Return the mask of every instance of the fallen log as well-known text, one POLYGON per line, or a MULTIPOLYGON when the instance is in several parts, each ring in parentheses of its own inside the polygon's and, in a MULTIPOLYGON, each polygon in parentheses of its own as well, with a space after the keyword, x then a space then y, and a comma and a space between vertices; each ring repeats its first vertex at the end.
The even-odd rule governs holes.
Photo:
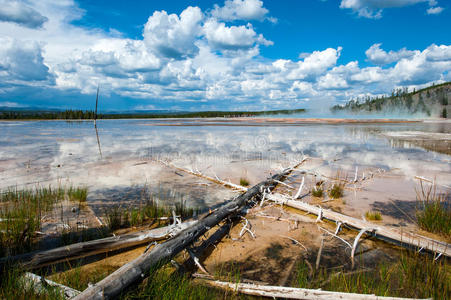
POLYGON ((318 220, 323 218, 337 223, 341 223, 359 231, 365 229, 367 230, 366 233, 376 238, 404 247, 414 249, 422 249, 430 252, 444 255, 451 258, 451 245, 447 243, 442 242, 418 235, 413 233, 400 231, 391 228, 352 217, 336 212, 309 204, 305 202, 292 200, 288 197, 280 194, 269 194, 265 196, 270 200, 281 203, 287 206, 301 210, 318 216, 318 220))
POLYGON ((174 256, 197 240, 199 237, 222 221, 238 214, 245 205, 249 204, 252 199, 261 194, 264 189, 272 189, 276 185, 275 180, 281 180, 287 176, 293 169, 287 169, 273 176, 269 179, 263 181, 249 189, 243 194, 228 202, 209 215, 199 221, 195 224, 184 230, 177 236, 165 242, 155 246, 152 250, 142 255, 136 259, 120 268, 96 284, 88 288, 73 299, 111 299, 119 295, 125 289, 131 285, 140 281, 147 275, 151 269, 158 267, 170 261, 174 256))
POLYGON ((25 285, 27 286, 31 285, 36 293, 40 294, 44 293, 48 286, 49 287, 56 288, 60 290, 66 299, 70 299, 76 296, 82 292, 71 288, 55 282, 35 274, 27 272, 22 276, 25 281, 25 285))
POLYGON ((28 253, 19 255, 13 257, 1 258, 0 265, 7 263, 23 262, 22 268, 31 269, 45 266, 63 261, 71 260, 94 255, 96 254, 119 250, 145 244, 154 241, 163 240, 192 225, 198 221, 189 221, 176 225, 171 225, 159 228, 122 235, 84 242, 77 243, 48 250, 28 253))
POLYGON ((299 299, 310 300, 328 300, 337 299, 360 300, 407 300, 413 298, 405 298, 391 297, 377 296, 373 294, 362 294, 338 292, 326 291, 315 289, 295 288, 289 287, 271 286, 259 285, 244 283, 236 283, 208 280, 203 280, 201 281, 212 286, 234 291, 245 294, 273 298, 299 299))

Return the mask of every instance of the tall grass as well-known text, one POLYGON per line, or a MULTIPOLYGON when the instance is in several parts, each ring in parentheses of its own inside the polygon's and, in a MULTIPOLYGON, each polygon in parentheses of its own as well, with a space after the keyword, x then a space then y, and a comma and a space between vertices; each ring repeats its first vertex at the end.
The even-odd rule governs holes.
POLYGON ((24 278, 23 276, 24 272, 20 270, 17 266, 9 266, 0 271, 0 299, 11 299, 44 300, 65 300, 66 298, 61 290, 54 287, 47 286, 38 289, 37 285, 33 282, 24 278))
POLYGON ((437 193, 436 186, 432 185, 425 187, 421 184, 421 190, 416 190, 417 194, 417 205, 416 216, 419 227, 427 231, 442 235, 451 240, 451 203, 444 194, 437 193))
POLYGON ((329 191, 329 196, 334 199, 338 199, 342 197, 343 195, 344 188, 344 184, 340 183, 334 183, 332 187, 329 191))
MULTIPOLYGON (((177 273, 172 273, 166 268, 162 268, 155 271, 150 272, 150 276, 135 290, 126 294, 121 297, 123 299, 159 299, 163 300, 192 299, 257 299, 259 298, 239 294, 229 291, 219 289, 204 285, 192 280, 188 277, 177 273)), ((228 280, 235 282, 236 274, 228 273, 228 280)))
POLYGON ((111 230, 115 230, 132 226, 140 226, 146 224, 158 222, 158 224, 167 222, 160 222, 164 219, 169 220, 172 216, 172 212, 174 211, 176 215, 184 219, 192 216, 200 212, 200 209, 187 206, 183 196, 177 195, 169 195, 164 201, 160 201, 161 193, 158 197, 155 195, 151 195, 145 202, 140 204, 138 207, 123 207, 118 205, 108 208, 105 213, 106 222, 111 230), (171 205, 165 204, 167 205, 161 204, 161 202, 172 203, 171 205))
POLYGON ((311 278, 309 275, 309 270, 304 262, 299 263, 297 267, 296 286, 311 289, 321 288, 325 290, 354 293, 374 294, 380 296, 419 298, 433 297, 435 299, 451 299, 451 275, 449 271, 449 264, 445 261, 434 261, 430 256, 415 254, 414 255, 403 252, 399 258, 393 262, 383 262, 377 265, 375 269, 371 270, 359 270, 351 272, 347 272, 343 270, 339 272, 322 269, 311 278))
POLYGON ((41 220, 44 214, 53 210, 56 204, 67 198, 80 201, 86 201, 87 188, 69 188, 60 186, 56 188, 50 186, 46 187, 38 187, 32 189, 9 189, 5 191, 0 191, 0 257, 4 256, 13 255, 31 250, 36 232, 41 230, 41 220))
POLYGON ((67 189, 67 194, 70 200, 73 201, 82 202, 86 202, 87 199, 88 189, 87 187, 76 187, 70 186, 68 190, 67 189))

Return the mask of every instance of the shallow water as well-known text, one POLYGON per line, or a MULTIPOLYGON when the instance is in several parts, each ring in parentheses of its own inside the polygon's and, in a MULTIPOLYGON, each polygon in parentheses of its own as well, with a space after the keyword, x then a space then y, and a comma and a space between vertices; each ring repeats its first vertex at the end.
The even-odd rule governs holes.
POLYGON ((434 151, 433 143, 426 146, 415 139, 406 140, 402 138, 406 132, 419 132, 441 145, 451 138, 451 123, 430 123, 366 124, 314 124, 304 123, 295 125, 282 123, 258 124, 234 121, 210 120, 98 120, 98 140, 92 121, 34 121, 0 122, 0 188, 50 182, 65 179, 89 185, 91 189, 131 185, 130 177, 139 178, 139 171, 116 171, 114 181, 109 181, 109 174, 86 175, 90 169, 127 160, 167 159, 191 166, 208 165, 213 169, 231 162, 254 161, 263 168, 268 167, 272 168, 280 162, 298 162, 304 155, 323 159, 326 165, 336 168, 352 169, 369 167, 390 170, 396 169, 410 177, 415 175, 433 177, 441 184, 448 184, 451 173, 451 157, 443 151, 434 151), (433 133, 441 133, 435 140, 433 133))

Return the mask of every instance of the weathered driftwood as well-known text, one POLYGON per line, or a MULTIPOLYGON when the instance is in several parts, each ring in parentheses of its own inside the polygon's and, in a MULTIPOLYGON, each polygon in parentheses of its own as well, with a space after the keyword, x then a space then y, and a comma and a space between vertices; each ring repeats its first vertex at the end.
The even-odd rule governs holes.
POLYGON ((219 208, 190 227, 184 230, 177 236, 165 242, 155 246, 152 250, 146 253, 129 263, 123 266, 107 277, 96 284, 88 288, 73 299, 111 299, 115 297, 132 284, 142 280, 151 269, 162 265, 170 261, 174 256, 197 240, 199 237, 222 221, 239 213, 243 207, 251 201, 256 196, 260 195, 263 190, 267 188, 271 188, 275 186, 274 180, 281 180, 290 173, 292 169, 287 169, 279 173, 249 189, 245 193, 240 195, 219 208))
POLYGON ((112 251, 128 248, 167 238, 194 224, 197 221, 190 221, 180 224, 167 226, 159 228, 122 235, 84 242, 64 246, 49 250, 28 253, 0 260, 0 264, 8 262, 23 262, 23 267, 27 269, 31 269, 48 265, 60 262, 112 251))
POLYGON ((328 300, 337 299, 360 300, 404 300, 411 299, 413 298, 408 298, 386 297, 369 294, 361 294, 326 291, 315 289, 310 289, 286 287, 258 285, 245 283, 236 283, 208 280, 203 280, 203 282, 213 286, 245 294, 273 298, 301 299, 312 300, 328 300))
POLYGON ((371 228, 367 234, 379 239, 381 239, 408 248, 421 249, 451 257, 451 245, 446 243, 435 240, 412 233, 400 231, 381 225, 372 223, 336 212, 309 204, 301 201, 292 200, 288 197, 278 194, 270 194, 265 196, 270 200, 283 203, 284 205, 308 212, 312 214, 317 215, 319 220, 323 218, 337 223, 341 222, 349 227, 359 230, 371 228))
MULTIPOLYGON (((198 246, 190 249, 198 259, 202 259, 205 255, 207 250, 211 247, 218 243, 223 237, 227 235, 232 227, 233 222, 227 222, 221 226, 211 235, 198 246)), ((188 258, 178 269, 178 272, 182 274, 194 271, 196 265, 194 258, 190 256, 189 260, 188 258)))
POLYGON ((220 179, 215 175, 215 178, 202 174, 201 172, 197 170, 197 171, 185 169, 174 165, 168 162, 162 161, 163 160, 159 160, 157 161, 167 166, 178 170, 198 177, 208 180, 212 182, 220 184, 230 188, 245 192, 249 189, 245 187, 240 185, 235 184, 229 181, 225 181, 220 179))
POLYGON ((35 292, 38 294, 45 292, 47 286, 53 287, 59 289, 63 293, 65 298, 68 299, 72 298, 76 296, 82 292, 79 291, 71 288, 55 282, 44 278, 35 274, 27 272, 23 276, 23 280, 25 281, 25 285, 27 285, 31 284, 35 292))

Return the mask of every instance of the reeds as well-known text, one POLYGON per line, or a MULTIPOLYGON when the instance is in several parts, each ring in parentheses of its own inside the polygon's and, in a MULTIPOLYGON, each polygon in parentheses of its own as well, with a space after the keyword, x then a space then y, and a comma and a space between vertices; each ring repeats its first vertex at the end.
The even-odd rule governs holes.
POLYGON ((368 220, 378 221, 382 220, 382 216, 380 212, 378 211, 367 211, 365 214, 365 218, 368 220))
POLYGON ((331 189, 330 189, 328 193, 330 197, 334 199, 338 199, 342 197, 343 197, 344 185, 345 184, 339 183, 334 183, 331 189))
POLYGON ((158 224, 165 223, 160 221, 169 220, 173 217, 173 212, 182 219, 185 219, 191 217, 200 212, 200 210, 192 207, 188 207, 185 200, 182 195, 172 193, 166 194, 165 198, 162 200, 164 194, 160 193, 157 195, 150 195, 146 201, 137 207, 123 207, 119 205, 113 206, 106 210, 105 215, 106 222, 111 231, 132 226, 140 226, 145 224, 158 222, 158 224), (162 203, 172 203, 170 204, 160 204, 162 203))
POLYGON ((323 195, 324 192, 321 186, 319 187, 316 186, 312 188, 311 192, 312 196, 320 198, 324 196, 323 195))
POLYGON ((446 238, 451 239, 451 203, 447 197, 443 194, 438 193, 435 185, 433 183, 428 187, 423 186, 422 181, 420 185, 421 190, 416 190, 417 196, 417 205, 416 216, 419 227, 427 231, 445 236, 446 238))
POLYGON ((34 282, 23 277, 24 272, 16 266, 9 266, 0 271, 0 299, 17 299, 38 300, 42 299, 49 300, 65 300, 64 292, 54 287, 46 286, 39 288, 37 286, 34 282))
POLYGON ((430 256, 417 254, 410 254, 403 251, 399 258, 392 262, 383 262, 379 264, 373 269, 363 269, 352 271, 348 271, 342 270, 337 272, 337 269, 331 270, 323 269, 312 275, 304 261, 298 264, 297 269, 297 273, 295 279, 297 287, 316 289, 321 288, 325 290, 352 293, 374 294, 380 296, 419 298, 451 299, 451 283, 449 271, 449 266, 445 260, 441 261, 434 261, 430 256))
POLYGON ((335 178, 335 182, 336 181, 329 190, 328 193, 329 197, 330 197, 333 199, 338 199, 343 197, 344 193, 344 189, 346 181, 346 178, 342 178, 340 170, 339 172, 338 170, 335 178))
POLYGON ((35 189, 9 189, 5 191, 0 191, 0 257, 4 256, 13 255, 32 250, 35 235, 41 228, 41 220, 45 213, 52 211, 56 204, 67 198, 79 201, 86 201, 87 188, 64 187, 60 186, 54 188, 50 186, 46 187, 37 186, 35 189))

